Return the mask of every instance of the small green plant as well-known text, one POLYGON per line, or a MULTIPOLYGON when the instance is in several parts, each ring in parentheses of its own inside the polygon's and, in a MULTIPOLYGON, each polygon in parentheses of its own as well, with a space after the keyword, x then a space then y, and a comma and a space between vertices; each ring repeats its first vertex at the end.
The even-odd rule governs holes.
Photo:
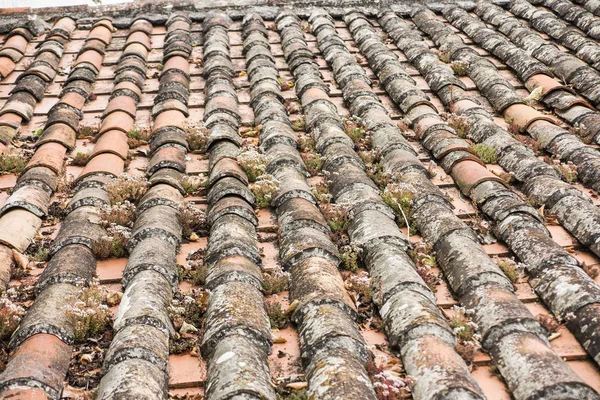
POLYGON ((328 203, 331 201, 332 196, 329 192, 329 186, 326 180, 325 182, 320 182, 312 185, 311 188, 313 194, 321 204, 328 203))
POLYGON ((578 177, 578 173, 577 168, 572 162, 562 163, 558 160, 553 160, 554 168, 560 173, 564 180, 568 183, 575 183, 578 177))
POLYGON ((456 350, 467 363, 472 363, 473 360, 477 351, 480 347, 479 341, 479 337, 475 332, 476 326, 466 314, 465 309, 461 307, 455 306, 453 308, 453 313, 449 321, 450 325, 458 339, 456 350))
POLYGON ((466 341, 473 340, 475 332, 475 325, 471 321, 465 314, 465 310, 459 307, 454 306, 454 313, 449 322, 452 329, 453 329, 459 340, 466 341))
POLYGON ((498 267, 503 271, 506 276, 511 282, 516 283, 519 279, 519 274, 517 268, 517 264, 514 262, 510 260, 507 259, 505 260, 497 263, 498 267))
POLYGON ((269 174, 264 174, 257 177, 256 181, 249 186, 254 195, 256 199, 257 204, 259 208, 268 208, 279 190, 280 183, 276 178, 269 174))
POLYGON ((0 155, 0 174, 18 174, 22 172, 27 164, 29 158, 22 154, 7 154, 3 155, 0 155))
POLYGON ((267 169, 267 165, 269 161, 267 157, 255 149, 252 148, 247 150, 240 153, 237 158, 238 163, 243 170, 246 174, 250 182, 255 182, 259 176, 264 175, 267 169))
POLYGON ((361 124, 359 120, 355 118, 349 118, 343 120, 345 128, 346 134, 357 144, 361 142, 361 140, 365 139, 366 135, 366 131, 365 127, 361 124))
POLYGON ((301 153, 301 156, 308 171, 312 176, 317 176, 320 171, 322 167, 323 163, 321 157, 315 153, 309 152, 307 153, 301 153))
POLYGON ((587 130, 587 129, 584 124, 576 123, 569 129, 569 130, 571 134, 581 137, 585 142, 585 137, 587 130))
POLYGON ((306 127, 306 122, 304 118, 299 118, 293 121, 291 126, 294 131, 299 132, 305 131, 306 127))
POLYGON ((510 132, 514 134, 515 139, 516 139, 523 144, 533 150, 536 155, 541 155, 544 153, 544 149, 541 142, 531 137, 531 136, 510 132))
POLYGON ((24 308, 19 305, 14 303, 11 299, 9 299, 6 293, 5 293, 0 296, 0 341, 9 338, 17 328, 25 312, 24 308))
POLYGON ((438 274, 431 270, 438 264, 435 256, 431 255, 432 250, 430 245, 422 241, 414 243, 413 249, 408 252, 415 264, 416 270, 419 275, 427 286, 434 292, 436 291, 436 286, 439 285, 441 280, 438 274))
POLYGON ((199 190, 205 186, 205 182, 195 177, 185 176, 183 180, 182 179, 182 183, 186 196, 196 194, 199 190))
POLYGON ((89 153, 77 152, 73 157, 71 160, 71 165, 76 166, 85 166, 87 163, 89 159, 89 153))
POLYGON ((179 265, 179 272, 180 280, 184 280, 192 284, 197 286, 201 286, 205 284, 208 271, 207 266, 202 262, 193 262, 186 267, 179 265))
POLYGON ((34 261, 37 262, 45 262, 49 260, 49 249, 46 247, 39 246, 33 256, 34 261))
POLYGON ((251 138, 258 137, 263 128, 262 125, 256 125, 258 126, 240 127, 239 132, 240 136, 244 138, 251 138))
POLYGON ((272 270, 274 271, 264 272, 263 275, 264 287, 265 295, 270 295, 279 293, 288 290, 289 280, 290 273, 284 271, 279 267, 272 270))
POLYGON ((380 158, 377 151, 373 150, 364 150, 358 152, 359 156, 365 165, 369 166, 378 162, 380 158))
POLYGON ((451 62, 451 58, 449 53, 445 51, 441 51, 439 52, 438 53, 438 58, 443 62, 447 64, 451 62))
POLYGON ((128 253, 126 249, 126 245, 131 233, 130 229, 116 224, 112 224, 106 229, 107 233, 92 244, 92 251, 96 257, 96 258, 101 260, 111 258, 117 258, 126 257, 128 253))
POLYGON ((460 116, 453 113, 448 115, 447 119, 448 125, 454 129, 459 137, 464 138, 466 137, 469 126, 468 118, 465 116, 460 116))
POLYGON ((151 131, 149 127, 135 127, 127 132, 128 142, 129 148, 135 148, 147 144, 151 134, 151 131))
POLYGON ((97 127, 87 126, 80 126, 79 131, 77 137, 79 139, 87 138, 96 136, 98 132, 98 128, 97 127))
POLYGON ((193 234, 204 236, 208 235, 208 223, 206 219, 206 214, 204 211, 190 203, 186 202, 180 209, 179 217, 182 228, 182 234, 184 238, 188 239, 192 238, 193 234))
POLYGON ((412 204, 414 187, 403 183, 393 183, 386 186, 381 196, 384 202, 393 209, 398 217, 398 225, 403 226, 410 227, 410 211, 412 204))
POLYGON ((35 137, 39 137, 43 134, 44 130, 43 128, 39 128, 41 129, 33 130, 32 131, 32 135, 35 137))
POLYGON ((292 89, 295 85, 294 81, 292 80, 285 80, 281 78, 278 78, 280 85, 282 91, 287 91, 292 89))
POLYGON ((467 66, 465 63, 456 61, 451 63, 451 67, 454 72, 457 76, 466 76, 468 72, 467 66))
POLYGON ((367 172, 368 176, 376 183, 381 190, 384 190, 387 185, 392 181, 391 176, 387 171, 386 173, 383 162, 375 162, 371 164, 366 164, 367 172))
POLYGON ((133 204, 126 200, 125 201, 117 203, 113 205, 107 205, 100 207, 100 212, 101 224, 106 228, 107 228, 113 225, 118 225, 131 228, 133 224, 136 208, 133 204))
POLYGON ((123 203, 123 202, 128 201, 135 205, 146 194, 148 187, 146 179, 125 175, 123 175, 116 179, 113 179, 107 186, 107 191, 111 204, 123 203))
POLYGON ((66 314, 67 318, 74 328, 75 343, 81 343, 88 338, 95 337, 104 332, 110 325, 111 314, 106 302, 107 291, 97 283, 92 283, 89 287, 81 289, 76 296, 68 296, 66 299, 66 314))
POLYGON ((202 122, 190 120, 186 120, 184 128, 188 145, 190 151, 194 153, 202 153, 206 152, 206 148, 208 141, 209 132, 204 126, 202 122))
POLYGON ((278 400, 310 400, 310 398, 306 389, 294 390, 296 389, 289 389, 282 394, 278 394, 278 400))
POLYGON ((298 144, 300 148, 301 152, 310 153, 315 153, 316 151, 316 146, 314 138, 310 135, 306 133, 301 133, 297 135, 298 139, 298 144))
POLYGON ((498 160, 497 159, 496 150, 491 147, 482 143, 473 145, 473 149, 482 161, 487 164, 496 164, 498 160))
POLYGON ((282 309, 281 304, 275 301, 265 301, 265 309, 269 318, 270 323, 272 329, 283 329, 287 327, 289 323, 288 317, 284 310, 282 309))
POLYGON ((353 244, 348 244, 350 245, 341 246, 340 251, 341 264, 341 268, 352 272, 356 272, 360 267, 360 254, 362 253, 362 249, 358 246, 353 244))
POLYGON ((169 313, 174 326, 178 330, 180 330, 184 323, 192 324, 196 328, 200 328, 202 325, 204 313, 205 314, 208 302, 208 293, 203 290, 199 289, 185 294, 176 293, 169 309, 169 313))
POLYGON ((350 220, 349 211, 349 205, 345 204, 322 203, 319 207, 332 232, 334 233, 339 232, 347 232, 350 220))

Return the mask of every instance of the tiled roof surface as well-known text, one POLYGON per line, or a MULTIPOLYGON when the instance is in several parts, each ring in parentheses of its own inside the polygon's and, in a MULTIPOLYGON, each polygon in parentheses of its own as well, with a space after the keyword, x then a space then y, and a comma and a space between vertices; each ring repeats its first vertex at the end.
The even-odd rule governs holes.
POLYGON ((39 19, 4 33, 0 54, 0 296, 0 399, 165 399, 169 398, 246 399, 600 399, 600 198, 600 2, 593 0, 514 0, 504 8, 486 1, 441 7, 414 6, 409 14, 378 8, 345 6, 292 10, 274 3, 261 8, 214 13, 155 9, 146 13, 105 9, 109 19, 81 9, 71 17, 39 19))

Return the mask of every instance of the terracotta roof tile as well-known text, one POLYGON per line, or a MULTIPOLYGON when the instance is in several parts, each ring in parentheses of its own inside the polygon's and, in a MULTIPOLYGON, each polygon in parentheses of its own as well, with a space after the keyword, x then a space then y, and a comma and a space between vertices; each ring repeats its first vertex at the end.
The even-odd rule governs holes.
POLYGON ((446 5, 438 14, 421 6, 392 5, 400 14, 351 5, 283 11, 276 3, 255 10, 196 4, 181 12, 144 4, 134 15, 125 9, 59 9, 39 11, 41 19, 62 13, 44 37, 35 21, 11 30, 3 19, 0 30, 8 32, 0 50, 0 152, 29 157, 21 173, 7 172, 0 180, 0 282, 19 289, 19 298, 7 297, 27 310, 11 340, 1 339, 13 350, 0 377, 0 397, 53 398, 83 395, 86 388, 97 390, 98 398, 166 398, 187 391, 215 399, 242 395, 273 399, 293 393, 290 382, 305 388, 300 397, 377 399, 384 388, 417 399, 457 395, 473 399, 596 398, 600 383, 597 371, 600 288, 596 275, 600 261, 600 213, 597 208, 600 171, 599 61, 600 9, 593 0, 512 1, 507 11, 483 0, 476 4, 446 5), (97 334, 92 362, 81 364, 91 342, 77 343, 64 303, 69 295, 79 296, 93 281, 96 269, 114 317, 112 334, 97 334), (120 236, 114 257, 102 262, 101 245, 120 236), (131 203, 117 203, 116 192, 121 190, 131 203), (30 373, 27 366, 33 358, 40 368, 30 373), (96 19, 101 11, 116 18, 96 19), (490 372, 495 364, 503 382, 490 372), (47 250, 49 262, 38 261, 47 250))

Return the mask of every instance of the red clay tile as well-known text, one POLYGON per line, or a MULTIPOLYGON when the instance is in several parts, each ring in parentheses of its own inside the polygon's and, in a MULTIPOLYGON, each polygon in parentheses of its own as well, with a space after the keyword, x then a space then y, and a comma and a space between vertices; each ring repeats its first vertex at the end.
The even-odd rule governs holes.
POLYGON ((462 113, 467 110, 474 108, 480 107, 478 104, 470 100, 466 99, 462 100, 460 100, 452 104, 451 109, 452 112, 460 115, 462 113))
POLYGON ((186 118, 184 114, 180 111, 176 110, 171 110, 160 113, 155 119, 153 129, 155 131, 161 128, 168 126, 172 126, 176 127, 183 128, 186 118))
POLYGON ((413 128, 416 134, 420 137, 421 137, 426 130, 431 127, 437 124, 442 123, 443 123, 443 120, 439 117, 425 117, 417 121, 413 128))
POLYGON ((147 59, 148 55, 148 50, 144 45, 137 43, 132 43, 127 45, 123 52, 125 54, 129 54, 127 55, 133 54, 137 55, 141 58, 143 59, 147 59))
POLYGON ((111 41, 112 37, 112 33, 110 29, 105 26, 99 25, 101 26, 97 26, 91 30, 89 37, 91 39, 96 39, 100 40, 107 45, 109 45, 111 41))
POLYGON ((41 219, 25 209, 13 209, 0 216, 0 242, 23 253, 31 243, 32 238, 34 238, 42 223, 41 219))
POLYGON ((54 142, 59 143, 71 151, 75 145, 76 135, 77 135, 76 131, 69 126, 65 124, 60 123, 56 123, 45 129, 41 138, 36 144, 36 146, 40 146, 46 143, 50 142, 54 142))
POLYGON ((90 159, 85 167, 77 179, 79 180, 86 176, 98 173, 111 174, 109 175, 118 176, 123 173, 124 167, 124 160, 119 156, 109 153, 102 153, 90 159))
POLYGON ((547 121, 555 124, 555 120, 549 116, 542 113, 531 107, 524 104, 515 104, 508 107, 504 112, 504 118, 510 121, 517 126, 522 130, 526 130, 531 124, 537 121, 547 121))
POLYGON ((136 115, 136 104, 135 100, 131 97, 123 95, 124 96, 118 96, 112 99, 109 103, 103 114, 103 118, 108 115, 119 110, 128 114, 134 119, 136 115))
POLYGON ((111 30, 111 33, 114 29, 116 32, 116 29, 114 28, 110 17, 102 17, 94 23, 95 28, 96 27, 101 26, 105 27, 110 30, 111 30))
POLYGON ((17 388, 9 390, 3 392, 3 397, 6 399, 33 400, 48 400, 48 394, 44 390, 36 388, 24 387, 22 388, 17 388))
POLYGON ((572 89, 568 87, 563 85, 555 79, 547 75, 543 74, 536 74, 531 77, 525 84, 528 90, 532 91, 540 87, 542 88, 542 97, 558 89, 566 90, 572 92, 572 89))
POLYGON ((497 372, 492 372, 491 367, 485 366, 474 368, 472 373, 475 379, 482 389, 487 399, 502 400, 511 400, 512 398, 509 393, 508 389, 501 379, 498 376, 497 372))
POLYGON ((587 360, 583 361, 571 361, 567 363, 584 381, 584 382, 593 387, 596 391, 600 392, 600 375, 598 371, 598 366, 590 361, 587 360))
POLYGON ((13 252, 10 247, 0 243, 0 285, 7 285, 11 278, 13 267, 14 260, 13 259, 13 252))
POLYGON ((189 74, 189 64, 188 60, 183 57, 179 56, 175 56, 170 58, 165 62, 163 69, 163 72, 168 70, 171 69, 178 69, 183 71, 189 74))
POLYGON ((43 166, 48 168, 55 172, 59 176, 62 172, 62 171, 67 150, 67 148, 61 144, 53 142, 49 142, 44 144, 38 148, 25 168, 28 169, 39 166, 43 166))
POLYGON ((126 44, 137 43, 141 44, 149 51, 152 49, 150 39, 148 35, 146 33, 138 31, 139 32, 132 32, 128 37, 126 41, 126 44))
POLYGON ((134 32, 139 31, 144 32, 148 35, 152 35, 152 28, 153 30, 152 24, 148 20, 142 19, 138 19, 132 24, 130 28, 130 32, 134 32))
POLYGON ((72 32, 76 27, 76 23, 72 18, 68 17, 64 17, 59 20, 54 26, 54 28, 57 28, 65 30, 69 32, 72 32))
POLYGON ((12 188, 16 183, 17 177, 15 174, 9 174, 5 175, 0 175, 0 190, 4 190, 12 188))
POLYGON ((6 57, 0 57, 0 77, 6 77, 14 70, 16 65, 10 58, 6 57))
POLYGON ((7 126, 19 127, 21 125, 22 119, 20 115, 13 113, 5 113, 7 114, 2 114, 0 117, 0 126, 4 125, 7 126))
POLYGON ((307 90, 305 92, 302 97, 302 103, 305 104, 309 104, 314 101, 319 100, 329 100, 329 97, 326 92, 319 88, 314 87, 307 90))
POLYGON ((23 54, 24 54, 28 44, 28 42, 26 38, 22 36, 18 35, 13 35, 15 36, 10 37, 2 47, 3 48, 11 48, 16 50, 23 54))
POLYGON ((142 96, 142 92, 138 86, 132 82, 127 81, 123 81, 114 86, 114 91, 119 90, 124 90, 126 89, 131 91, 137 94, 140 99, 142 96))
POLYGON ((123 132, 119 130, 111 130, 102 134, 95 144, 91 156, 93 156, 104 153, 111 153, 119 156, 126 161, 127 157, 128 148, 127 135, 123 132))
POLYGON ((202 385, 206 377, 206 366, 202 359, 198 357, 193 357, 187 353, 182 355, 169 355, 169 368, 170 372, 169 383, 169 388, 175 388, 188 387, 192 385, 202 385))
POLYGON ((104 118, 100 127, 99 132, 101 134, 109 130, 114 130, 112 129, 120 130, 126 133, 133 129, 134 125, 134 119, 128 113, 121 111, 115 111, 108 115, 104 118))
POLYGON ((98 277, 103 284, 110 283, 121 283, 123 276, 123 272, 126 266, 127 260, 126 258, 112 258, 114 259, 103 260, 97 262, 97 273, 98 277))
POLYGON ((55 390, 59 392, 63 385, 63 380, 68 368, 71 355, 71 347, 63 342, 54 335, 46 334, 36 334, 23 342, 12 357, 9 362, 6 369, 3 374, 3 379, 7 380, 12 379, 27 378, 34 379, 45 384, 55 390))
POLYGON ((75 61, 75 65, 83 63, 88 63, 92 65, 99 71, 102 66, 103 59, 103 55, 93 50, 87 50, 78 56, 75 61))
POLYGON ((0 9, 0 14, 12 14, 27 13, 30 11, 30 7, 13 7, 9 8, 6 8, 0 9))
POLYGON ((472 188, 485 181, 495 181, 503 183, 505 182, 492 173, 484 166, 472 160, 465 160, 454 165, 451 172, 452 176, 464 195, 469 196, 472 188))
POLYGON ((76 92, 69 92, 67 93, 61 97, 60 102, 68 104, 77 109, 82 109, 85 104, 86 99, 80 94, 76 92))

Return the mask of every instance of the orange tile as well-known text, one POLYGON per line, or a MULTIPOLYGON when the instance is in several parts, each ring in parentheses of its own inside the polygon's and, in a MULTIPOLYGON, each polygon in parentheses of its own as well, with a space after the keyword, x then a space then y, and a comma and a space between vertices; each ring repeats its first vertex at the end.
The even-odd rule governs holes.
POLYGON ((200 358, 187 354, 183 355, 169 355, 169 388, 181 388, 197 386, 201 385, 204 381, 206 377, 206 367, 204 361, 200 358))
POLYGON ((124 270, 126 266, 127 260, 126 258, 116 258, 114 259, 103 260, 97 262, 97 273, 98 277, 103 284, 108 283, 120 283, 122 279, 124 270))

